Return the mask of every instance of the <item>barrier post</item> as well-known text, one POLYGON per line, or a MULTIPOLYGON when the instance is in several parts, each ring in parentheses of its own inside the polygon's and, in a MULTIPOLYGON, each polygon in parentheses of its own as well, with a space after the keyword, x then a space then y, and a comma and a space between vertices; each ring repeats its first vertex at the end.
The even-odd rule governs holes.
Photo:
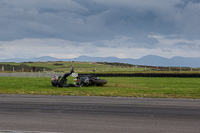
POLYGON ((4 71, 4 66, 2 66, 2 71, 4 71))

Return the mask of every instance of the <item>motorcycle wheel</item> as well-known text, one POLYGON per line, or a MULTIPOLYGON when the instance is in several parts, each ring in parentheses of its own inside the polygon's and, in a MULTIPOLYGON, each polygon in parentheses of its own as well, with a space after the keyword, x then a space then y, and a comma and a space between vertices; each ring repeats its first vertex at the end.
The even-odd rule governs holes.
POLYGON ((93 83, 97 85, 98 86, 100 86, 107 83, 107 80, 101 79, 97 80, 93 80, 93 83))

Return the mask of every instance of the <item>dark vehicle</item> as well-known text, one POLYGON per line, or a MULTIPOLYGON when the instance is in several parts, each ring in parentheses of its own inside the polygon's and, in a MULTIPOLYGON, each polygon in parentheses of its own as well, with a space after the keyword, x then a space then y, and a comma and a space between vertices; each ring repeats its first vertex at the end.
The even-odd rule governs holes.
POLYGON ((71 84, 67 84, 67 77, 71 75, 72 73, 73 75, 74 70, 73 66, 71 70, 71 71, 67 73, 65 73, 62 77, 60 76, 54 75, 56 76, 52 76, 51 82, 52 86, 57 87, 75 87, 90 86, 94 85, 101 86, 107 83, 107 80, 101 79, 95 76, 91 75, 81 75, 76 77, 74 84, 70 83, 71 84))
POLYGON ((76 85, 85 86, 91 86, 92 85, 101 86, 105 84, 107 84, 107 80, 103 79, 100 79, 100 78, 93 75, 81 75, 77 77, 76 81, 76 85))

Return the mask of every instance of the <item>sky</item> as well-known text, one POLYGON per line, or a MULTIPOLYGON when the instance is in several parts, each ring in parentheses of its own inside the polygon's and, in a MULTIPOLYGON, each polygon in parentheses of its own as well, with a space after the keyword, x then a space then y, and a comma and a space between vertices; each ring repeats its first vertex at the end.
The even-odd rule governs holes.
POLYGON ((0 59, 17 58, 28 58, 45 56, 49 56, 57 58, 75 58, 84 55, 94 57, 107 57, 130 58, 136 59, 148 55, 156 55, 168 58, 176 56, 191 57, 200 57, 200 0, 0 0, 0 59))

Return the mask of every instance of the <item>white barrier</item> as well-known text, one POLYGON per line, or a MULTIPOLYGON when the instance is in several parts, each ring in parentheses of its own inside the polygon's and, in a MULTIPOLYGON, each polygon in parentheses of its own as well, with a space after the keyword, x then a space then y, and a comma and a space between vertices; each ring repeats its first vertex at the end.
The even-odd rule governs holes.
MULTIPOLYGON (((63 76, 65 74, 63 73, 0 73, 0 77, 50 77, 55 75, 59 76, 63 76)), ((78 73, 73 73, 69 76, 73 77, 77 77, 78 75, 78 73)))
POLYGON ((62 76, 64 73, 0 73, 0 77, 50 77, 54 75, 62 76))

